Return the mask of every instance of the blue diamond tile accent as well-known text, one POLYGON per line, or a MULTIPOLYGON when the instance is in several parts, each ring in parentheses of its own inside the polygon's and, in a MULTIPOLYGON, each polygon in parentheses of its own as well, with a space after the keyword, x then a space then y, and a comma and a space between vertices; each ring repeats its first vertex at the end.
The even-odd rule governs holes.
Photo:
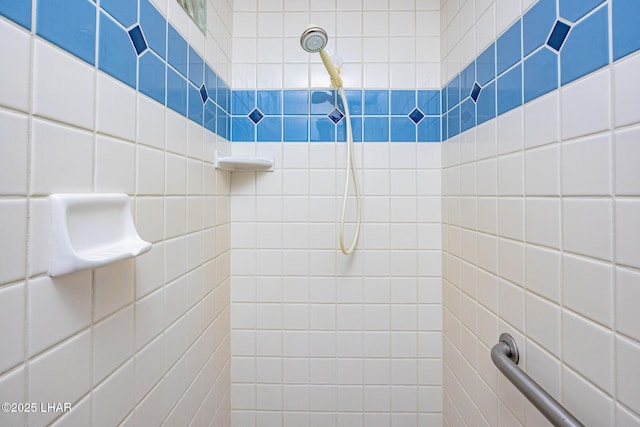
POLYGON ((476 103, 480 94, 481 89, 480 85, 476 82, 474 84, 470 95, 473 101, 476 103))
POLYGON ((338 110, 339 109, 334 108, 328 115, 329 118, 336 124, 340 122, 344 116, 343 113, 338 110))
POLYGON ((204 84, 203 84, 199 90, 203 103, 205 103, 206 102, 208 98, 208 94, 204 84))
POLYGON ((147 44, 141 29, 139 25, 137 25, 128 31, 129 35, 138 55, 142 54, 147 48, 147 44))
POLYGON ((264 117, 264 115, 258 108, 254 108, 249 114, 248 116, 251 121, 255 124, 259 123, 264 117))
POLYGON ((423 119, 425 115, 417 108, 416 108, 409 114, 409 118, 416 124, 417 124, 423 119))
POLYGON ((560 21, 556 21, 555 25, 547 42, 550 47, 559 52, 564 42, 571 27, 567 24, 560 21))

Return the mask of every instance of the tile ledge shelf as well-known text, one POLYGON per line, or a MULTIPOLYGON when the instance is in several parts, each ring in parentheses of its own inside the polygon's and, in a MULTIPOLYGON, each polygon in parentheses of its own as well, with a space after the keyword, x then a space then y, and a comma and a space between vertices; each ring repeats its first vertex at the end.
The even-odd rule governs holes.
POLYGON ((228 171, 243 171, 266 172, 274 172, 274 159, 270 158, 251 156, 233 156, 225 155, 216 151, 215 160, 214 165, 216 169, 220 169, 228 171))

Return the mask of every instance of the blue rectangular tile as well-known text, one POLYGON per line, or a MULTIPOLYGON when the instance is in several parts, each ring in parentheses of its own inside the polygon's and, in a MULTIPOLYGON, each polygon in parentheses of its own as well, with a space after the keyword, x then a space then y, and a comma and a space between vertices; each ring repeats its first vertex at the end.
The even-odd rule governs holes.
POLYGON ((216 109, 216 134, 220 136, 224 137, 228 139, 225 135, 229 134, 230 130, 228 126, 225 110, 224 112, 219 106, 216 109))
POLYGON ((309 140, 312 142, 334 142, 336 139, 336 126, 329 118, 322 116, 311 116, 309 123, 309 140))
POLYGON ((524 61, 524 103, 528 102, 542 95, 558 88, 558 55, 545 47, 532 55, 524 61))
POLYGON ((266 115, 282 115, 282 91, 278 90, 269 90, 267 91, 257 91, 257 107, 266 115))
MULTIPOLYGON (((345 95, 347 99, 350 115, 363 115, 363 91, 359 90, 346 90, 345 95)), ((344 112, 345 111, 341 97, 337 95, 337 104, 339 109, 344 112)))
POLYGON ((424 114, 429 115, 438 115, 441 113, 440 104, 440 90, 419 90, 418 93, 418 99, 417 106, 424 114))
POLYGON ((248 118, 244 117, 232 117, 232 141, 237 142, 255 142, 255 125, 248 118))
POLYGON ((390 142, 417 142, 417 126, 412 120, 407 117, 391 117, 390 126, 390 142))
POLYGON ((335 107, 336 91, 311 91, 310 96, 310 114, 315 115, 326 115, 330 113, 335 107))
POLYGON ((638 18, 640 15, 640 1, 636 0, 612 0, 613 52, 613 59, 616 60, 640 49, 640 25, 638 25, 638 18))
POLYGON ((100 12, 100 26, 98 52, 98 65, 99 69, 135 89, 136 88, 137 66, 137 55, 126 30, 119 25, 103 12, 100 12))
POLYGON ((560 55, 561 84, 564 85, 600 68, 609 63, 608 14, 608 6, 603 7, 572 28, 562 49, 560 55))
POLYGON ((255 108, 256 104, 255 95, 255 91, 251 90, 237 90, 233 91, 232 100, 232 115, 247 115, 255 108))
POLYGON ((257 142, 282 142, 282 117, 265 117, 257 126, 257 142))
POLYGON ((416 108, 416 92, 412 90, 392 90, 390 94, 391 101, 390 106, 392 115, 407 115, 416 108))
POLYGON ((6 1, 0 1, 0 14, 22 26, 27 29, 31 29, 32 5, 32 0, 8 0, 6 1))
POLYGON ((495 80, 489 84, 483 87, 478 98, 477 105, 477 126, 495 117, 496 115, 496 87, 495 80))
POLYGON ((476 126, 476 104, 469 97, 461 103, 460 118, 461 133, 472 128, 476 126))
POLYGON ((605 1, 606 0, 559 0, 559 7, 560 5, 559 13, 560 17, 572 22, 576 22, 589 12, 605 1))
MULTIPOLYGON (((351 123, 353 142, 362 142, 362 123, 363 119, 362 116, 357 116, 351 115, 351 123)), ((337 133, 336 138, 338 142, 346 142, 346 119, 342 119, 338 124, 336 128, 337 133)))
POLYGON ((441 111, 443 114, 447 112, 449 108, 448 99, 448 94, 446 88, 447 87, 445 87, 441 89, 441 111))
POLYGON ((466 67, 460 74, 460 96, 462 100, 470 96, 476 79, 475 65, 475 61, 474 61, 466 67))
POLYGON ((36 33, 46 39, 90 64, 95 65, 96 49, 96 5, 92 1, 84 0, 60 0, 56 1, 46 0, 37 0, 36 33))
POLYGON ((140 23, 150 48, 165 60, 166 56, 167 22, 163 15, 155 8, 149 0, 140 0, 140 23))
POLYGON ((517 107, 522 105, 522 65, 519 64, 506 73, 499 77, 497 83, 497 113, 500 115, 517 107))
POLYGON ((309 122, 308 117, 304 117, 294 116, 295 117, 287 116, 289 117, 284 117, 283 122, 284 123, 283 134, 284 142, 307 142, 309 139, 309 122))
POLYGON ((544 44, 555 22, 557 14, 556 11, 556 0, 539 0, 523 17, 522 21, 523 29, 523 54, 525 57, 536 49, 544 44))
POLYGON ((418 142, 441 142, 441 137, 440 126, 441 120, 439 117, 425 117, 418 125, 418 142))
POLYGON ((137 2, 129 0, 100 0, 100 7, 106 11, 110 15, 126 28, 128 28, 138 22, 138 8, 137 2))
POLYGON ((448 114, 443 114, 441 118, 441 140, 445 141, 448 137, 448 114))
POLYGON ((449 111, 447 117, 447 121, 448 137, 450 138, 455 136, 460 133, 460 106, 458 105, 449 111))
MULTIPOLYGON (((363 125, 364 131, 364 142, 389 142, 389 117, 364 117, 364 121, 363 125)), ((366 110, 366 103, 365 108, 366 110)))
POLYGON ((496 75, 495 56, 495 43, 493 43, 481 53, 476 60, 476 65, 477 79, 478 83, 482 86, 486 84, 490 81, 494 79, 496 75))
MULTIPOLYGON (((389 91, 385 90, 364 90, 364 115, 389 115, 389 91)), ((365 141, 367 141, 366 136, 366 122, 365 125, 365 141)))
POLYGON ((446 88, 447 94, 447 101, 449 109, 450 110, 460 102, 460 75, 458 75, 448 84, 446 88))
POLYGON ((560 21, 556 21, 550 34, 547 43, 547 45, 556 51, 560 51, 563 45, 570 30, 571 26, 565 23, 560 21))
POLYGON ((203 125, 203 103, 201 95, 197 87, 189 83, 188 84, 188 118, 196 123, 203 125))
POLYGON ((167 67, 167 106, 177 112, 185 116, 187 115, 187 81, 179 74, 174 71, 171 67, 167 67))
POLYGON ((206 100, 204 107, 204 114, 203 123, 204 127, 212 132, 216 133, 217 119, 217 106, 210 100, 206 100))
POLYGON ((214 102, 217 103, 217 76, 215 72, 211 68, 208 64, 205 63, 205 84, 209 98, 214 102))
POLYGON ((227 97, 229 93, 228 87, 224 81, 219 77, 221 76, 216 75, 216 102, 223 110, 228 111, 227 97))
POLYGON ((201 56, 190 46, 189 49, 189 70, 188 68, 189 79, 196 87, 200 88, 204 82, 204 62, 201 56))
POLYGON ((498 39, 496 43, 497 57, 497 74, 499 75, 518 62, 522 59, 521 24, 519 19, 501 36, 498 39))
POLYGON ((178 33, 172 25, 168 25, 168 35, 167 40, 168 44, 167 49, 167 57, 168 63, 184 76, 187 76, 188 45, 184 38, 178 33))
POLYGON ((288 90, 283 92, 283 110, 285 115, 305 115, 305 116, 309 114, 309 91, 305 90, 288 90))
POLYGON ((138 81, 138 87, 139 91, 150 97, 163 105, 165 104, 165 82, 166 64, 151 51, 148 51, 139 58, 138 81))

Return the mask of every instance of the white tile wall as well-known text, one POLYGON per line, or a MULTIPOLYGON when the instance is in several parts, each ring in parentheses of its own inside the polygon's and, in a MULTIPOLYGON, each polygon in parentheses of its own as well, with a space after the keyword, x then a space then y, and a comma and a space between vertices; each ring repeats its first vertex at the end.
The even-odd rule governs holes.
MULTIPOLYGON (((440 422, 441 354, 439 339, 441 327, 439 279, 441 269, 439 216, 419 215, 415 197, 425 194, 422 209, 439 211, 439 144, 420 146, 422 167, 416 168, 416 143, 370 144, 358 147, 357 160, 363 194, 363 226, 357 251, 348 258, 337 252, 337 226, 344 175, 341 144, 312 143, 308 144, 233 144, 238 152, 282 155, 281 179, 262 173, 231 174, 233 239, 232 266, 232 374, 235 391, 231 397, 234 423, 254 418, 259 425, 284 425, 302 415, 313 426, 316 419, 324 425, 368 425, 369 413, 396 417, 396 411, 404 413, 393 425, 417 425, 419 414, 434 416, 434 425, 440 422), (323 213, 312 208, 317 200, 332 207, 323 213)), ((346 227, 347 238, 354 227, 346 227)))
MULTIPOLYGON (((0 393, 3 402, 71 402, 72 410, 67 413, 0 414, 0 425, 55 425, 76 426, 147 425, 152 424, 230 426, 229 217, 229 173, 216 171, 211 163, 215 146, 228 150, 228 142, 188 121, 41 39, 1 18, 2 53, 8 65, 0 69, 0 125, 2 137, 0 163, 0 321, 9 327, 0 332, 0 393), (153 250, 143 257, 54 279, 48 277, 49 216, 46 195, 57 192, 122 192, 131 196, 135 221, 142 236, 153 243, 153 250), (172 257, 180 261, 165 270, 164 266, 172 257)), ((205 38, 190 22, 177 3, 161 0, 156 2, 228 83, 230 75, 232 8, 228 1, 209 2, 210 31, 205 38)))
MULTIPOLYGON (((526 359, 520 365, 587 425, 639 425, 637 373, 634 362, 640 348, 637 309, 640 249, 637 167, 635 163, 639 122, 637 111, 637 89, 630 76, 640 71, 637 53, 443 143, 444 359, 444 426, 483 425, 536 426, 549 424, 502 379, 487 356, 502 331, 515 336, 526 359), (466 183, 475 169, 476 189, 466 183), (469 250, 462 244, 463 240, 478 243, 469 250), (469 312, 475 312, 475 325, 469 322, 469 312), (476 212, 461 214, 465 207, 476 212), (476 157, 470 154, 475 143, 476 157)), ((449 0, 442 5, 442 47, 443 81, 459 72, 464 63, 466 20, 474 3, 476 55, 533 2, 449 0)))

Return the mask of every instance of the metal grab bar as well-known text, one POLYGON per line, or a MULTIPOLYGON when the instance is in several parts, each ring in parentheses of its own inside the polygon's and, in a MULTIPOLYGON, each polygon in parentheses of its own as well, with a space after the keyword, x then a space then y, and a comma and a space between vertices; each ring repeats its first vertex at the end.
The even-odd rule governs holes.
POLYGON ((550 395, 545 390, 523 371, 517 366, 519 359, 519 353, 514 339, 508 333, 502 333, 499 338, 499 343, 494 346, 491 351, 491 357, 495 365, 516 388, 556 427, 586 427, 578 420, 550 395))

